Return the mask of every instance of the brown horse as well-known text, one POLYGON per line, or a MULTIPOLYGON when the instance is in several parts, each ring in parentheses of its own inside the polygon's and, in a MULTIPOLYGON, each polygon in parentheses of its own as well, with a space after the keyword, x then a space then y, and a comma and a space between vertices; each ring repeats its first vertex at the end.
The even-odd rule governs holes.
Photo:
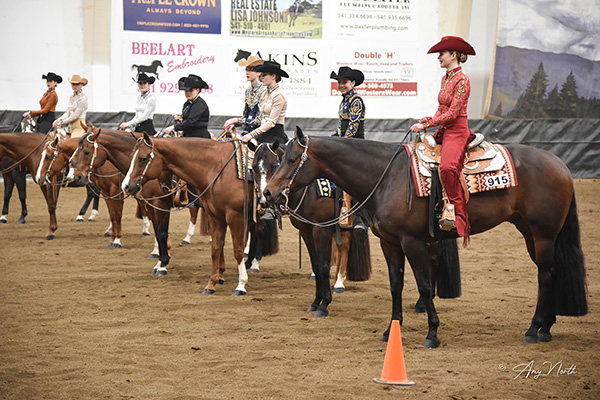
MULTIPOLYGON (((0 158, 6 155, 20 162, 30 171, 37 171, 41 158, 43 146, 51 139, 49 135, 37 133, 0 133, 0 158)), ((48 207, 49 219, 49 226, 46 235, 46 240, 51 240, 55 238, 55 233, 57 229, 56 206, 61 186, 45 184, 40 186, 48 207)), ((57 181, 62 180, 62 176, 57 176, 57 181)))
MULTIPOLYGON (((98 190, 106 202, 111 223, 111 239, 107 247, 121 248, 122 228, 121 221, 125 196, 121 190, 120 186, 123 176, 112 164, 106 163, 97 169, 94 173, 91 182, 98 188, 93 190, 98 190)), ((47 142, 43 148, 41 160, 40 164, 37 170, 36 180, 40 185, 45 184, 51 184, 53 177, 63 171, 78 146, 79 138, 73 138, 62 140, 55 138, 54 140, 47 142)))
MULTIPOLYGON (((429 329, 424 346, 432 348, 440 345, 437 335, 439 320, 432 300, 427 244, 431 240, 428 231, 428 200, 414 197, 410 203, 407 195, 416 193, 409 178, 409 158, 400 146, 365 140, 357 141, 332 138, 306 137, 298 127, 296 137, 288 147, 279 167, 263 192, 268 202, 283 203, 287 195, 305 186, 318 177, 325 177, 333 181, 354 198, 362 202, 367 211, 373 231, 381 240, 381 244, 388 266, 393 303, 392 318, 402 322, 402 296, 405 255, 408 259, 417 280, 420 295, 425 299, 429 329)), ((468 207, 472 234, 486 231, 505 221, 512 222, 524 237, 530 257, 538 267, 538 302, 531 324, 524 337, 525 342, 551 341, 550 330, 558 315, 580 316, 587 314, 585 271, 572 177, 568 169, 559 158, 546 151, 522 145, 507 145, 516 168, 519 186, 471 195, 468 207)), ((456 237, 456 233, 446 233, 451 237, 456 237)))
MULTIPOLYGON (((81 186, 87 184, 94 168, 98 168, 108 161, 114 165, 122 174, 126 174, 129 167, 131 151, 136 141, 128 132, 104 130, 102 136, 99 129, 90 124, 86 127, 86 134, 79 140, 77 153, 73 159, 74 169, 74 179, 73 184, 81 186)), ((170 218, 170 210, 174 204, 174 194, 166 193, 162 189, 166 189, 157 179, 147 184, 140 196, 144 199, 139 202, 141 210, 152 222, 156 240, 154 249, 148 258, 159 258, 151 273, 158 278, 167 274, 167 266, 170 260, 169 252, 171 245, 168 235, 168 230, 170 218)), ((199 209, 190 206, 191 221, 195 225, 199 209)), ((160 176, 165 181, 170 182, 172 174, 164 174, 160 176)), ((187 241, 191 237, 188 230, 187 241)))
MULTIPOLYGON (((312 183, 302 189, 290 194, 288 205, 294 212, 290 214, 290 221, 300 232, 309 252, 316 282, 316 298, 307 311, 315 311, 315 317, 326 316, 328 306, 331 301, 331 292, 329 288, 329 277, 330 269, 329 256, 331 250, 331 266, 337 266, 337 279, 333 289, 336 293, 342 292, 336 289, 343 288, 343 280, 346 276, 346 265, 349 271, 348 278, 353 281, 361 281, 369 279, 370 271, 370 251, 367 232, 341 230, 341 246, 336 243, 335 232, 336 218, 340 212, 336 210, 334 198, 317 196, 316 184, 312 183), (333 234, 331 246, 327 245, 333 234)), ((460 272, 456 239, 447 239, 440 246, 432 244, 428 246, 432 267, 435 277, 433 281, 437 286, 439 296, 443 298, 454 298, 460 296, 460 272)), ((261 144, 256 148, 253 165, 255 181, 260 183, 262 191, 278 166, 287 146, 276 142, 272 144, 261 144)), ((415 312, 424 312, 424 301, 420 297, 415 308, 415 312)))
POLYGON ((250 222, 245 216, 244 210, 249 211, 251 203, 251 193, 245 193, 243 180, 237 179, 235 162, 231 162, 234 156, 234 148, 231 143, 199 138, 183 138, 153 139, 144 133, 143 138, 139 138, 133 150, 130 168, 124 182, 124 189, 132 195, 137 193, 148 180, 155 179, 166 171, 170 171, 196 188, 200 200, 209 220, 210 232, 212 239, 212 270, 210 280, 202 293, 215 294, 215 285, 221 281, 226 267, 223 251, 227 227, 230 228, 235 259, 238 265, 239 281, 233 295, 246 295, 245 285, 248 279, 244 259, 244 250, 250 222))
POLYGON ((9 157, 2 157, 0 160, 0 174, 3 178, 4 184, 4 196, 3 200, 2 213, 0 216, 0 223, 7 223, 7 218, 9 211, 9 206, 14 187, 15 187, 16 185, 21 205, 21 214, 17 222, 19 224, 23 224, 27 221, 25 219, 28 214, 26 202, 26 177, 28 170, 22 165, 14 165, 19 161, 9 157))

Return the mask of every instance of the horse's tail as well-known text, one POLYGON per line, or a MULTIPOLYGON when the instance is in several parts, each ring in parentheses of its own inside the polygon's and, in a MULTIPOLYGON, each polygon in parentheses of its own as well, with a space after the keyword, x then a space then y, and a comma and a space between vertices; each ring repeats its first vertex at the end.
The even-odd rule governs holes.
POLYGON ((437 295, 441 298, 455 298, 460 297, 461 293, 460 263, 457 243, 456 239, 447 239, 437 242, 437 248, 436 261, 433 262, 433 269, 432 274, 437 285, 437 295))
POLYGON ((581 247, 580 232, 575 195, 573 192, 571 204, 566 220, 555 242, 554 253, 555 266, 554 270, 552 288, 556 311, 557 315, 574 316, 579 316, 586 315, 588 311, 587 296, 586 272, 584 262, 584 256, 581 247))
POLYGON ((135 64, 133 64, 131 69, 133 70, 138 68, 139 66, 135 64))
POLYGON ((371 265, 370 248, 368 234, 366 230, 352 230, 349 251, 348 251, 347 274, 348 281, 365 281, 370 279, 371 275, 371 265))
POLYGON ((262 220, 257 224, 257 228, 260 232, 259 234, 259 238, 262 242, 261 250, 261 257, 256 258, 262 258, 262 256, 267 256, 276 254, 279 250, 278 231, 277 220, 273 219, 274 220, 262 220))

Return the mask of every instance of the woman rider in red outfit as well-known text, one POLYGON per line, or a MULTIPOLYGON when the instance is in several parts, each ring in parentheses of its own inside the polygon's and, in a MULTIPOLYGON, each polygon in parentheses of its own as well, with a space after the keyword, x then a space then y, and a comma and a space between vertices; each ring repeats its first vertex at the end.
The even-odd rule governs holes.
POLYGON ((468 128, 467 117, 467 109, 470 92, 470 80, 462 71, 460 64, 466 62, 468 55, 475 55, 475 51, 472 46, 463 39, 455 36, 446 36, 429 50, 428 54, 438 52, 438 58, 441 68, 445 68, 447 71, 441 82, 441 87, 438 97, 439 107, 433 117, 424 117, 411 127, 411 131, 418 132, 434 126, 440 126, 434 136, 438 143, 442 143, 440 174, 450 205, 445 211, 445 215, 455 215, 454 225, 451 220, 441 222, 442 229, 450 230, 455 227, 458 234, 465 239, 465 246, 468 242, 470 229, 465 198, 460 181, 460 177, 468 144, 475 137, 468 128))

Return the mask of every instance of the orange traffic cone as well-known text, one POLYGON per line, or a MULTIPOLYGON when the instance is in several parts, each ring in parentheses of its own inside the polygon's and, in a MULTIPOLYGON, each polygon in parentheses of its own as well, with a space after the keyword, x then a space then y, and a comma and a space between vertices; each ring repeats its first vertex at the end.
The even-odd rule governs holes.
POLYGON ((399 320, 392 320, 391 328, 384 360, 382 375, 380 379, 374 378, 373 381, 380 384, 395 385, 410 386, 415 385, 415 382, 408 380, 405 365, 400 327, 399 320))

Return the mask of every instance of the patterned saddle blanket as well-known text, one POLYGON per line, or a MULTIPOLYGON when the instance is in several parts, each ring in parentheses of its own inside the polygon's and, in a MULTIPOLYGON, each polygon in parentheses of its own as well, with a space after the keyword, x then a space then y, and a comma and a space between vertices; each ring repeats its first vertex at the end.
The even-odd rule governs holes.
MULTIPOLYGON (((470 144, 466 155, 462 173, 468 189, 471 194, 492 190, 517 186, 516 170, 509 152, 504 146, 485 141, 482 134, 476 134, 476 139, 470 144)), ((422 134, 417 141, 404 146, 411 163, 411 170, 418 197, 429 197, 431 188, 431 169, 439 166, 441 155, 441 145, 437 144, 433 136, 428 134, 422 134)))
POLYGON ((322 197, 333 198, 335 195, 335 184, 327 179, 323 178, 318 178, 314 183, 316 187, 317 196, 322 197))

